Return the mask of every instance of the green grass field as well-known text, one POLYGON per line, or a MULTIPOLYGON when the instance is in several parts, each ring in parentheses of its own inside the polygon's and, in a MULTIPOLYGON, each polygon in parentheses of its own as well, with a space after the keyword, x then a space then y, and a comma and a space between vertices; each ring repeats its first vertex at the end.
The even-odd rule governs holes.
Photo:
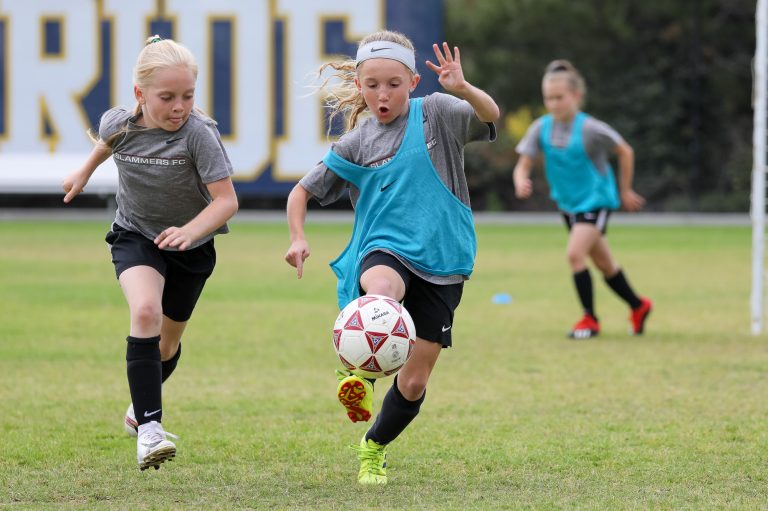
MULTIPOLYGON (((389 449, 389 486, 363 489, 356 486, 357 459, 348 445, 357 442, 367 426, 350 423, 334 397, 336 361, 329 332, 336 315, 335 280, 326 263, 344 247, 350 226, 308 224, 312 254, 301 282, 281 259, 288 245, 285 225, 233 223, 231 234, 217 238, 218 266, 188 327, 179 368, 164 388, 166 429, 179 435, 178 458, 158 471, 138 471, 134 443, 122 432, 122 415, 129 401, 124 362, 128 317, 103 238, 109 222, 0 222, 0 508, 27 509, 455 509, 766 509, 768 505, 767 339, 749 334, 750 230, 745 227, 667 227, 611 226, 609 240, 633 285, 656 302, 645 337, 628 336, 627 311, 593 272, 603 332, 597 340, 574 342, 563 335, 580 314, 564 257, 565 233, 561 226, 478 226, 479 256, 454 326, 454 348, 441 354, 421 415, 389 449), (514 298, 510 305, 492 305, 490 297, 504 291, 514 298)), ((379 384, 377 405, 390 381, 379 384)))

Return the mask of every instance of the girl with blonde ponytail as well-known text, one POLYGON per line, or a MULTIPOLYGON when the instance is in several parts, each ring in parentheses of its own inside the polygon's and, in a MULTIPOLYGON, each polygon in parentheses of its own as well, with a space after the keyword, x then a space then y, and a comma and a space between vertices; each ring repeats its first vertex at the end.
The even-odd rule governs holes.
POLYGON ((82 191, 98 166, 112 155, 118 170, 117 208, 115 220, 105 238, 110 248, 117 278, 129 306, 130 330, 127 339, 127 374, 132 403, 125 414, 125 429, 131 436, 137 436, 137 459, 140 469, 156 468, 176 455, 176 447, 161 424, 163 416, 161 385, 173 372, 181 354, 181 337, 207 279, 214 269, 216 257, 213 241, 214 235, 228 232, 227 222, 237 210, 238 204, 231 178, 233 171, 214 121, 193 107, 198 68, 195 59, 188 49, 172 40, 152 36, 139 54, 133 75, 136 104, 133 108, 115 107, 103 114, 99 128, 99 138, 86 163, 63 180, 64 202, 68 203, 82 191))
MULTIPOLYGON (((384 30, 362 39, 354 59, 326 64, 321 70, 332 69, 339 82, 327 90, 326 101, 333 115, 344 115, 347 131, 289 194, 287 209, 291 244, 284 258, 301 275, 310 250, 303 231, 308 201, 313 198, 325 206, 349 194, 355 210, 355 224, 348 247, 331 265, 338 278, 337 302, 340 308, 363 294, 384 295, 404 304, 414 320, 417 338, 410 358, 401 370, 383 399, 379 416, 355 448, 360 462, 358 482, 362 484, 387 484, 385 449, 418 414, 425 395, 427 381, 443 348, 451 346, 454 312, 461 299, 463 284, 473 271, 476 243, 463 160, 463 146, 472 141, 493 141, 499 110, 492 97, 464 79, 458 47, 432 45, 437 63, 426 61, 426 66, 438 75, 441 86, 451 94, 437 93, 421 98, 409 97, 420 81, 413 44, 402 34, 384 30)), ((338 398, 352 422, 371 420, 372 412, 373 382, 352 374, 339 372, 338 398)))
MULTIPOLYGON (((357 126, 359 117, 368 108, 361 92, 355 82, 357 75, 357 62, 354 58, 326 63, 318 70, 321 76, 326 69, 333 69, 332 77, 337 79, 335 86, 328 88, 324 87, 329 83, 331 78, 326 79, 321 90, 326 93, 325 100, 330 112, 330 118, 334 119, 338 115, 342 115, 346 118, 345 127, 345 132, 351 130, 357 126)), ((380 31, 367 36, 360 41, 359 46, 361 47, 373 42, 391 42, 399 45, 415 53, 412 43, 407 37, 400 33, 392 31, 380 31)), ((410 70, 415 76, 419 76, 415 68, 410 70)))

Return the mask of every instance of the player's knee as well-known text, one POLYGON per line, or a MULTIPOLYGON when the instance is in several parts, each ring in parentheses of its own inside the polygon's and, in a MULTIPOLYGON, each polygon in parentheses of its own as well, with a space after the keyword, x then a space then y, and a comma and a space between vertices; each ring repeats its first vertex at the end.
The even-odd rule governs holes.
POLYGON ((579 251, 570 249, 566 253, 566 258, 569 265, 573 268, 577 268, 581 267, 585 265, 585 258, 584 254, 579 251))
POLYGON ((160 346, 161 356, 161 360, 166 361, 174 357, 177 352, 179 348, 180 340, 178 339, 168 341, 164 338, 161 338, 160 346))
POLYGON ((395 284, 390 279, 383 277, 377 277, 370 280, 366 292, 368 294, 373 294, 382 295, 394 298, 397 298, 397 289, 395 284))
POLYGON ((398 375, 398 389, 405 399, 411 401, 415 401, 421 398, 425 391, 427 384, 427 378, 418 375, 412 377, 402 378, 398 375))
POLYGON ((143 329, 155 329, 159 331, 162 319, 162 308, 159 303, 145 302, 131 308, 131 322, 135 325, 143 329))

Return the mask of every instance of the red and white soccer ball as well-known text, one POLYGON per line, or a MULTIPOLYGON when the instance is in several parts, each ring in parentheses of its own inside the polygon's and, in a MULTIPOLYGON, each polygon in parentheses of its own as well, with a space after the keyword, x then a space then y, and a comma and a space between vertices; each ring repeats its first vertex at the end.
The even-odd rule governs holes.
POLYGON ((399 302, 386 296, 369 294, 357 298, 344 307, 336 319, 333 330, 334 348, 343 365, 354 374, 367 378, 379 378, 394 374, 403 366, 410 356, 416 337, 415 327, 409 313, 399 302))

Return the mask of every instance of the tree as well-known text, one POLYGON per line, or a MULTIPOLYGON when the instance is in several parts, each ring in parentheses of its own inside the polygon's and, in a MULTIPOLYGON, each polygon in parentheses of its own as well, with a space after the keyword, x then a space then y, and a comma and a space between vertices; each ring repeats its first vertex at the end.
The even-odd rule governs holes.
POLYGON ((519 121, 542 114, 541 77, 547 63, 559 57, 572 61, 587 79, 588 91, 585 110, 615 127, 635 149, 637 159, 636 188, 649 199, 649 209, 717 211, 748 210, 751 158, 751 60, 754 50, 754 3, 743 0, 690 0, 685 2, 616 0, 446 0, 446 38, 461 47, 467 77, 492 94, 504 111, 498 143, 467 150, 468 176, 476 208, 491 205, 508 209, 554 207, 547 202, 542 172, 536 173, 538 194, 532 202, 522 204, 514 199, 510 174, 517 158, 513 148, 522 134, 519 121))

